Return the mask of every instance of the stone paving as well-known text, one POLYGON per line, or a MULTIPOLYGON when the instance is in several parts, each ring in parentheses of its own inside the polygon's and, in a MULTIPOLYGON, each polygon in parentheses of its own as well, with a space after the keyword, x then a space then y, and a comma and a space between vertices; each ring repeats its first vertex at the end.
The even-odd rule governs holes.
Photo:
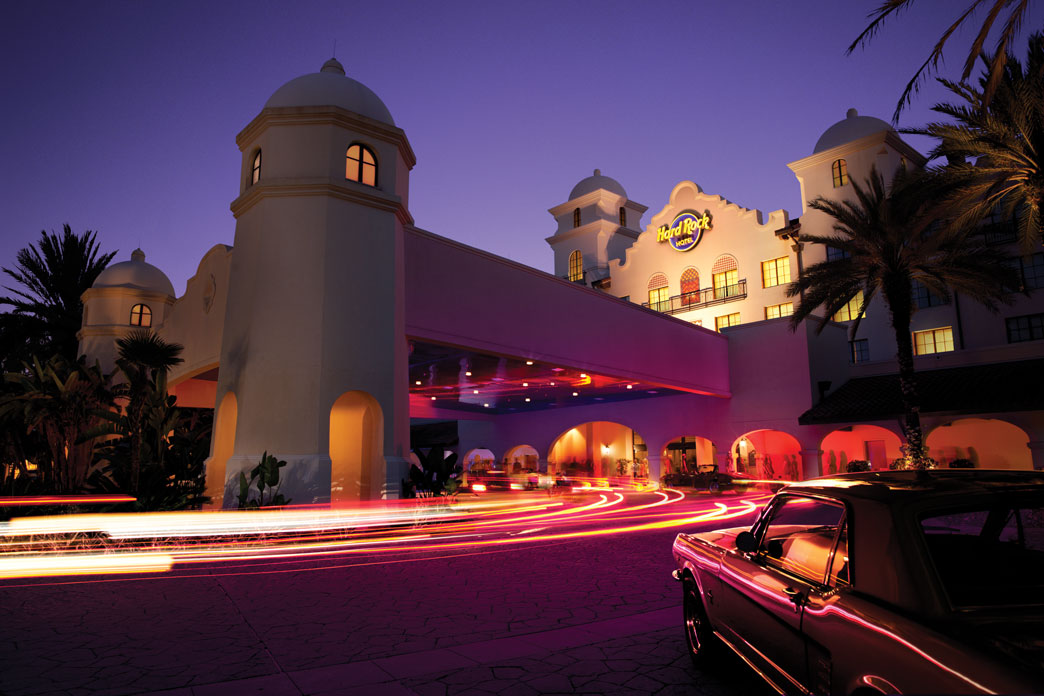
POLYGON ((482 553, 471 549, 353 557, 319 568, 315 564, 265 565, 266 573, 255 574, 259 567, 194 569, 158 576, 80 584, 29 584, 0 586, 0 695, 33 696, 38 694, 113 695, 160 692, 173 696, 215 696, 227 694, 407 694, 680 693, 724 695, 766 693, 741 663, 726 656, 711 669, 698 672, 690 668, 681 636, 679 590, 671 578, 670 544, 676 531, 668 530, 529 546, 482 553))

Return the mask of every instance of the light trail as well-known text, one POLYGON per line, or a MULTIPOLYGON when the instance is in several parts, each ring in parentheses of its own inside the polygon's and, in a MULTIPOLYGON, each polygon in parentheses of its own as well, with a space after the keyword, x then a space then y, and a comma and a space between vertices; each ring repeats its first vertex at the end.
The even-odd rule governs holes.
MULTIPOLYGON (((206 564, 241 567, 243 563, 276 565, 312 563, 328 564, 335 559, 363 555, 414 554, 447 553, 467 549, 482 552, 671 528, 679 528, 751 515, 770 497, 764 493, 693 507, 694 498, 672 488, 641 493, 629 488, 602 490, 597 481, 583 488, 584 495, 539 498, 521 493, 451 504, 413 501, 374 506, 316 508, 312 506, 258 511, 239 511, 73 515, 16 519, 0 524, 0 579, 34 578, 123 573, 161 573, 186 566, 206 564)), ((292 572, 293 568, 253 572, 292 572)))

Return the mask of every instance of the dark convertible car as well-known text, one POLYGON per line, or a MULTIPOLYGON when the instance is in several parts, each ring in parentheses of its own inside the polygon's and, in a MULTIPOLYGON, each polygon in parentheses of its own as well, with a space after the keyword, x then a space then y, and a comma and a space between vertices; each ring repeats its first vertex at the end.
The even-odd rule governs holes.
POLYGON ((780 489, 752 527, 678 536, 674 542, 675 578, 682 582, 684 629, 689 652, 697 664, 723 644, 733 650, 779 692, 800 694, 967 693, 1044 693, 1044 471, 931 470, 858 473, 804 481, 780 489))

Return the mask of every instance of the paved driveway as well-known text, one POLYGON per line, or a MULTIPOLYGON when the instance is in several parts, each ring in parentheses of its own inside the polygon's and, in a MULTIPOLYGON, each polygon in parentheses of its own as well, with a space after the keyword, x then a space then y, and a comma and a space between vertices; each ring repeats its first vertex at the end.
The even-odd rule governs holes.
MULTIPOLYGON (((345 558, 301 561, 293 558, 185 567, 154 576, 58 581, 5 581, 0 588, 0 692, 6 696, 41 694, 127 694, 162 691, 180 696, 212 694, 430 694, 643 693, 766 694, 741 664, 725 655, 712 671, 696 673, 684 653, 680 626, 679 589, 671 577, 670 543, 678 530, 669 528, 608 535, 558 539, 543 526, 533 534, 534 541, 504 547, 472 545, 466 540, 456 547, 360 554, 345 558)), ((570 529, 588 531, 605 527, 606 521, 593 519, 570 529)), ((700 497, 682 504, 703 510, 712 500, 700 497)), ((671 513, 682 516, 685 510, 675 505, 671 513)), ((530 530, 503 530, 513 536, 530 530)), ((615 524, 629 524, 626 514, 615 524)))

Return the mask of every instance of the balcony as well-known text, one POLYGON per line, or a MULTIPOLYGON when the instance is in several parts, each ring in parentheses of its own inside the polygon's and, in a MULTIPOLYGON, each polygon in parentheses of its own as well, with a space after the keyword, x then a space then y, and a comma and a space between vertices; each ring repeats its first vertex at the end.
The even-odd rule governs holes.
POLYGON ((1017 232, 1015 226, 1012 222, 1000 222, 998 223, 989 223, 981 226, 974 231, 982 236, 983 240, 987 245, 991 245, 1007 244, 1015 242, 1017 238, 1017 232))
POLYGON ((671 315, 735 301, 745 299, 747 295, 747 279, 742 279, 735 284, 716 288, 707 288, 671 297, 663 301, 642 303, 642 306, 671 315))

